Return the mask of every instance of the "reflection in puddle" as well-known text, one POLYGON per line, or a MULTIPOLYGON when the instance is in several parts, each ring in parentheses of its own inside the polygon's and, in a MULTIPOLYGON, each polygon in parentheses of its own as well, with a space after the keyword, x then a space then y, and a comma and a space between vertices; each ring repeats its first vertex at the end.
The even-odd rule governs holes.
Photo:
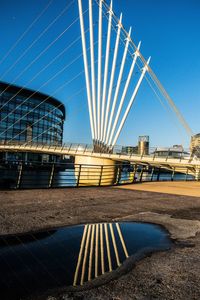
POLYGON ((128 253, 120 227, 118 223, 113 224, 111 223, 106 223, 102 224, 85 225, 80 248, 76 269, 74 277, 73 285, 83 285, 84 281, 88 281, 99 276, 103 274, 107 271, 111 272, 112 270, 121 265, 120 259, 128 258, 128 253), (79 273, 81 275, 78 282, 79 273), (86 261, 89 264, 86 267, 86 261), (105 258, 105 251, 107 256, 105 258), (121 252, 119 257, 119 251, 121 252), (114 256, 113 253, 113 249, 114 251, 114 256), (119 248, 122 247, 122 249, 119 248))
POLYGON ((19 299, 24 296, 28 296, 34 293, 41 293, 51 289, 69 286, 79 286, 100 276, 106 273, 117 269, 129 256, 155 250, 162 250, 169 249, 171 242, 166 231, 155 225, 149 224, 125 222, 123 223, 105 223, 75 226, 63 228, 56 230, 23 235, 1 236, 0 239, 0 299, 19 299))

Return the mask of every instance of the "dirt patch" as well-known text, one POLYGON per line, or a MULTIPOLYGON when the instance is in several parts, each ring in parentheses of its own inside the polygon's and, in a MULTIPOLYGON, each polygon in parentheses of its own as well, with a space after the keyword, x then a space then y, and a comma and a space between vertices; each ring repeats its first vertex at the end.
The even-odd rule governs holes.
POLYGON ((200 220, 200 215, 194 214, 194 210, 199 210, 200 206, 200 198, 178 195, 161 194, 152 192, 129 190, 113 188, 85 188, 75 189, 32 190, 6 191, 0 191, 0 234, 9 233, 26 232, 37 229, 76 224, 81 223, 109 221, 119 217, 124 217, 142 212, 155 212, 161 214, 177 215, 179 219, 188 217, 188 219, 200 220))
POLYGON ((189 210, 185 209, 181 210, 181 209, 172 214, 173 219, 174 218, 178 218, 181 217, 183 219, 194 220, 192 219, 200 220, 200 208, 192 208, 192 206, 189 210))

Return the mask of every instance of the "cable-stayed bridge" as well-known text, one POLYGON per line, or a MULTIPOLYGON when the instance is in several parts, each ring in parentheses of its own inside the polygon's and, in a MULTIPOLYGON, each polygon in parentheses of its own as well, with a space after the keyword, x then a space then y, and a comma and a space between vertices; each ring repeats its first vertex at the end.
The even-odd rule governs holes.
MULTIPOLYGON (((0 151, 10 151, 33 152, 61 154, 71 155, 76 157, 77 163, 92 164, 112 164, 116 161, 127 161, 158 166, 161 165, 166 167, 166 169, 180 168, 184 168, 185 172, 189 169, 192 174, 199 174, 199 161, 193 157, 176 159, 157 157, 153 155, 146 155, 136 154, 131 156, 118 153, 114 153, 114 149, 139 91, 142 87, 143 80, 146 80, 158 99, 163 103, 163 98, 165 101, 164 106, 176 116, 179 123, 183 126, 190 138, 192 131, 173 101, 164 88, 150 66, 150 56, 146 61, 141 52, 141 42, 136 45, 131 36, 131 28, 127 31, 123 25, 123 20, 122 13, 118 18, 113 9, 114 4, 112 0, 109 4, 105 1, 101 0, 75 1, 69 3, 16 60, 12 66, 2 75, 1 79, 10 71, 12 71, 17 64, 26 54, 66 11, 70 13, 71 6, 77 3, 78 13, 78 17, 41 51, 17 76, 11 84, 15 83, 27 70, 32 68, 34 64, 74 25, 80 22, 80 35, 74 40, 28 81, 28 85, 58 59, 70 49, 73 49, 76 42, 81 41, 82 47, 81 53, 65 65, 55 74, 51 78, 47 80, 39 87, 38 91, 55 80, 60 75, 76 62, 78 59, 83 57, 83 69, 56 89, 53 94, 55 94, 75 80, 81 75, 85 74, 85 78, 89 117, 93 147, 92 151, 84 148, 76 147, 38 145, 34 142, 46 132, 44 130, 30 140, 23 143, 16 143, 17 137, 22 133, 19 132, 5 143, 0 145, 0 151), (83 11, 83 4, 87 3, 86 7, 83 11)), ((2 59, 0 63, 4 61, 14 48, 34 25, 37 20, 41 18, 51 4, 51 0, 44 9, 19 39, 2 59)), ((24 116, 0 132, 0 137, 17 123, 20 123, 24 116)), ((54 108, 34 122, 32 126, 50 114, 56 108, 54 108)), ((10 114, 14 113, 15 107, 0 121, 4 121, 10 114)), ((72 98, 78 95, 78 93, 86 88, 83 87, 75 92, 72 98)), ((17 92, 9 101, 17 97, 17 92)), ((24 99, 23 103, 19 104, 18 107, 23 104, 28 100, 24 99)), ((47 101, 43 100, 38 106, 47 101)), ((2 92, 6 93, 6 89, 2 92)))
MULTIPOLYGON (((117 147, 116 148, 113 153, 98 152, 94 151, 93 145, 73 144, 65 144, 61 146, 50 146, 30 144, 25 145, 13 144, 8 144, 2 145, 1 143, 0 147, 0 151, 10 151, 12 150, 20 152, 28 152, 43 153, 61 155, 68 155, 83 158, 83 165, 86 166, 87 164, 87 159, 92 160, 94 166, 101 164, 106 160, 116 162, 130 162, 130 163, 156 167, 159 168, 161 167, 167 170, 174 170, 177 172, 191 174, 198 178, 200 170, 200 160, 193 156, 185 156, 184 153, 179 157, 176 158, 168 156, 164 157, 160 156, 156 156, 156 148, 152 148, 148 155, 143 153, 139 154, 135 153, 131 154, 127 154, 120 150, 122 149, 117 147)), ((110 163, 112 162, 105 164, 112 167, 114 166, 110 163)))
POLYGON ((94 38, 93 29, 93 11, 92 0, 89 0, 89 39, 88 43, 90 48, 90 54, 88 55, 86 49, 87 49, 85 35, 84 19, 81 0, 78 1, 79 11, 81 32, 84 66, 89 114, 92 137, 95 149, 105 149, 105 152, 111 152, 117 141, 130 111, 146 73, 148 73, 151 78, 157 86, 161 94, 163 94, 168 103, 185 129, 188 134, 191 135, 191 130, 172 100, 151 69, 149 65, 150 61, 150 56, 146 61, 140 51, 141 43, 140 41, 137 47, 131 38, 131 27, 127 33, 122 22, 122 14, 118 17, 114 14, 112 0, 108 6, 105 1, 95 1, 99 8, 98 33, 98 49, 97 57, 98 65, 96 69, 95 68, 94 38), (105 59, 102 59, 102 31, 107 29, 107 36, 105 48, 105 59), (119 51, 119 42, 121 41, 120 45, 123 49, 120 61, 120 66, 119 71, 116 71, 117 56, 120 56, 119 51), (122 83, 123 73, 125 73, 125 68, 128 70, 124 85, 122 83), (102 15, 105 15, 107 22, 106 26, 102 26, 102 15), (110 56, 111 41, 114 46, 114 53, 110 56), (136 67, 139 75, 136 81, 134 71, 136 67), (113 91, 113 85, 116 77, 116 86, 113 91), (111 66, 111 72, 108 74, 109 63, 111 66), (88 61, 90 61, 90 66, 91 72, 89 72, 88 61), (130 59, 130 67, 126 62, 130 59), (127 104, 124 103, 126 98, 128 98, 127 104), (97 73, 97 79, 95 82, 95 74, 97 73), (102 63, 105 69, 102 72, 102 63), (113 32, 110 28, 114 28, 113 32), (111 37, 113 33, 114 38, 111 37))

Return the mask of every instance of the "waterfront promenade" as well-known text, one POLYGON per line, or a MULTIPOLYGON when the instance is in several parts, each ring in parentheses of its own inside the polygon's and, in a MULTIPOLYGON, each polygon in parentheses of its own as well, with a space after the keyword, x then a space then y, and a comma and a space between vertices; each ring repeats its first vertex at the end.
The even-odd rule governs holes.
POLYGON ((189 182, 179 181, 169 182, 159 181, 157 182, 145 182, 141 184, 123 185, 125 186, 116 187, 118 188, 134 190, 141 191, 152 192, 170 194, 183 195, 187 196, 200 197, 200 182, 193 181, 189 182))
POLYGON ((126 274, 104 285, 87 290, 69 294, 64 297, 60 294, 50 297, 44 296, 37 299, 78 299, 116 299, 120 300, 137 299, 200 299, 200 214, 200 198, 199 194, 200 182, 157 182, 128 185, 123 187, 95 188, 79 188, 44 190, 0 191, 0 230, 1 234, 25 232, 54 227, 74 224, 113 221, 142 221, 160 224, 167 228, 175 241, 175 245, 170 251, 155 253, 139 262, 126 274), (146 190, 151 188, 151 192, 146 190))

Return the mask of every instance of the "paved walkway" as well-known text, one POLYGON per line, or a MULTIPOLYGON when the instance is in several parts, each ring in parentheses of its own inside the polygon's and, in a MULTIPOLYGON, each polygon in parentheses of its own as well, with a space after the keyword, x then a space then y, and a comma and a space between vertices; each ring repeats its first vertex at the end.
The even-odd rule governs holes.
POLYGON ((146 191, 160 193, 181 195, 197 197, 200 197, 200 182, 188 182, 190 181, 184 182, 179 182, 175 181, 173 182, 147 182, 135 184, 121 186, 116 188, 119 188, 131 190, 146 191))

